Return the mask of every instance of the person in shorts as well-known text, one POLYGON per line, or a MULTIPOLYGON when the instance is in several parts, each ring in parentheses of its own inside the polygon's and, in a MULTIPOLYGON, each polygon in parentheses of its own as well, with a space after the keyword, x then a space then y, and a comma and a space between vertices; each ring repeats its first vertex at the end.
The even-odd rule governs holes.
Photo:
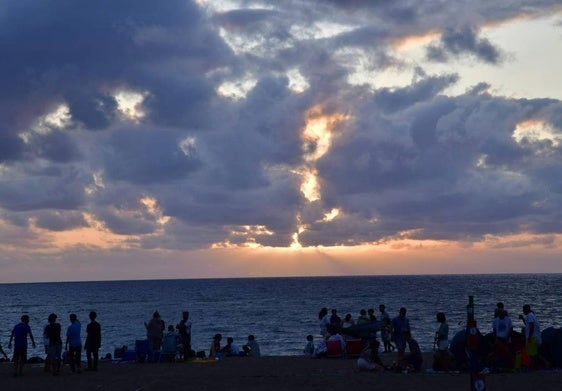
POLYGON ((23 367, 27 359, 27 350, 28 344, 27 339, 28 335, 32 343, 34 349, 36 346, 32 332, 29 323, 29 315, 21 315, 21 322, 16 325, 13 329, 10 338, 8 348, 12 348, 12 341, 14 341, 14 351, 13 355, 14 369, 14 376, 23 376, 23 367))
POLYGON ((52 374, 55 376, 60 374, 61 362, 62 349, 61 326, 60 324, 56 322, 57 318, 57 314, 51 313, 48 317, 48 323, 44 330, 44 335, 48 342, 47 351, 48 357, 52 370, 52 374))

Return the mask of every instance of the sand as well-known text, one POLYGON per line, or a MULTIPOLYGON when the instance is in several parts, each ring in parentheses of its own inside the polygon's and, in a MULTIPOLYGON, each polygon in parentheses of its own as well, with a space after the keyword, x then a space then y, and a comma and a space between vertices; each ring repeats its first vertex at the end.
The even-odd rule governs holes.
MULTIPOLYGON (((0 364, 0 390, 35 390, 39 391, 68 389, 79 390, 156 390, 160 391, 177 390, 230 390, 338 390, 355 391, 364 389, 399 390, 471 390, 470 374, 430 374, 425 372, 404 374, 391 372, 375 373, 357 371, 356 360, 336 358, 311 359, 304 357, 270 357, 224 358, 217 361, 207 362, 200 361, 181 363, 144 364, 140 363, 101 363, 98 372, 84 372, 74 375, 66 366, 60 376, 54 376, 44 372, 40 364, 26 365, 23 377, 13 378, 11 364, 6 363, 0 364)), ((562 390, 562 370, 556 371, 541 371, 512 374, 493 374, 486 376, 487 390, 529 391, 535 389, 539 391, 562 390)), ((425 353, 424 367, 431 366, 431 353, 425 353)), ((383 361, 390 364, 395 357, 391 355, 382 355, 383 361)))

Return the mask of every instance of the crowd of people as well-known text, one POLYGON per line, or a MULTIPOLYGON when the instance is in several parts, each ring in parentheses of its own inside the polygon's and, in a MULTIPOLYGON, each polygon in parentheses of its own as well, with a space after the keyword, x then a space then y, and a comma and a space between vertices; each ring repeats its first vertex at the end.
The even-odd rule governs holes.
MULTIPOLYGON (((70 314, 69 318, 70 324, 67 328, 65 342, 63 343, 61 324, 57 322, 57 315, 52 313, 47 317, 48 322, 43 330, 43 340, 46 357, 44 370, 56 376, 60 374, 61 364, 63 360, 68 363, 72 372, 81 372, 81 356, 82 350, 81 325, 76 314, 70 314)), ((9 350, 13 347, 14 377, 22 376, 24 365, 27 361, 28 340, 31 341, 32 347, 36 348, 36 342, 29 324, 29 315, 22 315, 20 321, 12 330, 8 346, 9 350)), ((90 321, 86 328, 87 335, 84 345, 88 365, 87 370, 96 371, 98 367, 99 351, 101 344, 101 326, 96 320, 97 314, 93 311, 89 313, 90 321)), ((7 359, 5 352, 0 348, 7 359)))
MULTIPOLYGON (((341 318, 336 309, 322 308, 318 315, 321 339, 316 344, 313 335, 307 335, 303 353, 311 357, 321 357, 327 354, 327 341, 338 341, 342 351, 346 351, 346 341, 361 336, 363 348, 357 360, 358 368, 362 370, 380 370, 392 368, 403 371, 420 371, 423 362, 422 351, 413 336, 406 308, 400 308, 397 315, 391 318, 384 304, 380 304, 378 318, 373 309, 361 309, 356 321, 350 313, 341 318), (382 348, 382 353, 397 352, 396 360, 390 367, 383 364, 379 354, 382 348), (380 343, 376 335, 380 335, 380 343)), ((522 307, 523 312, 519 317, 523 324, 522 333, 514 331, 513 321, 500 301, 495 310, 488 344, 480 353, 487 366, 494 368, 512 368, 523 365, 532 368, 538 368, 541 363, 549 365, 540 354, 541 332, 538 320, 530 305, 526 304, 522 307)), ((76 314, 71 313, 63 344, 62 327, 57 321, 57 314, 51 313, 43 330, 43 341, 45 348, 45 371, 59 375, 62 362, 69 364, 71 372, 81 372, 82 347, 86 350, 87 370, 97 371, 101 341, 101 325, 96 321, 97 313, 93 311, 89 313, 85 342, 82 346, 81 324, 76 314)), ((192 322, 188 311, 184 311, 178 324, 167 327, 156 310, 150 320, 144 323, 148 342, 149 360, 154 361, 183 361, 195 356, 205 357, 205 352, 192 351, 191 340, 192 322)), ((454 366, 455 354, 450 343, 449 328, 444 312, 438 312, 435 317, 439 326, 435 332, 433 369, 437 371, 448 371, 454 366)), ((36 348, 36 342, 30 327, 28 315, 23 315, 20 322, 12 330, 8 347, 13 350, 14 376, 21 376, 27 357, 28 340, 36 348)), ((261 356, 259 345, 254 335, 249 335, 246 343, 241 348, 232 337, 227 337, 225 346, 221 346, 222 334, 215 334, 207 355, 211 358, 227 356, 261 356)), ((0 344, 0 353, 8 360, 7 355, 0 344)), ((464 350, 467 343, 463 342, 461 356, 465 356, 464 350)))
MULTIPOLYGON (((351 314, 346 314, 342 320, 335 309, 322 308, 318 315, 321 339, 315 344, 313 335, 307 335, 303 354, 314 358, 325 356, 327 352, 327 341, 340 341, 343 351, 345 351, 347 341, 362 336, 363 348, 357 360, 357 367, 362 370, 376 370, 393 369, 401 371, 420 371, 424 359, 418 343, 413 337, 406 307, 400 308, 397 315, 391 318, 387 312, 385 305, 380 304, 378 319, 373 309, 361 309, 356 322, 351 314), (383 353, 397 351, 396 361, 390 365, 384 365, 379 355, 382 346, 383 353), (361 325, 372 324, 370 329, 361 325), (366 334, 363 330, 369 330, 366 334)), ((548 366, 544 359, 539 353, 539 347, 541 343, 541 332, 537 318, 528 303, 522 307, 523 312, 519 317, 523 324, 521 334, 514 331, 512 322, 501 301, 493 312, 492 331, 487 339, 482 336, 486 348, 479 344, 476 348, 484 365, 497 369, 507 368, 511 369, 522 364, 518 361, 523 355, 523 364, 529 368, 538 368, 541 361, 548 366)), ((433 349, 434 353, 432 369, 436 371, 448 371, 459 368, 450 349, 449 326, 444 312, 438 312, 436 316, 437 328, 435 332, 433 349)), ((462 354, 466 356, 464 351, 468 338, 463 333, 462 354)), ((478 330, 478 335, 482 335, 478 330)))

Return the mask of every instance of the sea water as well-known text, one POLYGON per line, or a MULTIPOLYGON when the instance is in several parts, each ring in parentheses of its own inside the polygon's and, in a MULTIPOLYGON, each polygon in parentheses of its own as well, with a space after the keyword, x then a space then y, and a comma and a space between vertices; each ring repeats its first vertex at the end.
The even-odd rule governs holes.
POLYGON ((519 275, 375 276, 263 278, 162 280, 0 284, 0 342, 6 350, 11 329, 24 313, 30 315, 30 324, 38 345, 36 349, 30 349, 29 354, 43 356, 42 331, 51 312, 56 313, 64 331, 69 324, 68 315, 76 313, 82 325, 84 339, 89 311, 96 310, 102 329, 102 354, 113 353, 115 348, 125 345, 134 349, 135 340, 147 338, 144 323, 149 321, 154 311, 158 311, 166 324, 176 325, 181 318, 182 311, 189 311, 192 322, 192 344, 194 350, 208 350, 214 333, 222 333, 224 340, 230 335, 240 347, 245 343, 249 334, 254 334, 261 347, 262 355, 300 355, 309 333, 320 339, 318 313, 321 308, 337 309, 340 316, 350 313, 356 319, 361 309, 373 308, 378 312, 378 304, 385 304, 390 317, 396 316, 400 307, 406 307, 413 334, 424 351, 432 350, 434 334, 437 328, 436 313, 442 311, 446 313, 452 335, 465 327, 467 298, 474 295, 475 317, 482 332, 489 332, 496 302, 503 301, 517 329, 522 325, 518 318, 523 304, 529 303, 535 311, 542 329, 552 326, 557 328, 562 325, 562 274, 526 274, 519 275))

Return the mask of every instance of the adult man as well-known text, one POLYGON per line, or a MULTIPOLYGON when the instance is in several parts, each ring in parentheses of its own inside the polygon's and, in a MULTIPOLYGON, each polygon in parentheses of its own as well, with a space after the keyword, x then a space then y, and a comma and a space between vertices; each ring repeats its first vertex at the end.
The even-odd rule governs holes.
POLYGON ((190 356, 191 352, 191 335, 192 321, 188 319, 190 315, 188 311, 184 311, 182 314, 182 318, 176 327, 178 330, 183 348, 183 359, 186 360, 190 356))
POLYGON ((67 329, 66 347, 69 357, 71 371, 81 373, 81 351, 82 347, 81 338, 81 325, 77 318, 76 314, 71 314, 69 317, 71 323, 67 329))
POLYGON ((527 355, 531 358, 531 368, 537 368, 538 364, 538 349, 541 343, 541 334, 539 324, 537 319, 529 304, 525 304, 523 307, 524 316, 519 317, 524 321, 525 325, 525 330, 526 344, 525 346, 527 355))
POLYGON ((403 359, 406 347, 407 336, 410 332, 410 327, 409 320, 406 316, 407 311, 405 307, 401 307, 399 311, 399 315, 392 319, 392 332, 391 337, 395 344, 398 351, 398 360, 403 359))
POLYGON ((155 311, 151 320, 147 324, 145 321, 145 327, 147 330, 147 337, 149 344, 149 349, 152 356, 152 361, 157 362, 157 352, 159 352, 162 344, 163 334, 165 327, 165 322, 161 319, 158 311, 155 311))
POLYGON ((23 375, 23 367, 27 359, 27 346, 28 348, 27 338, 28 334, 34 349, 36 346, 32 332, 29 326, 29 315, 21 315, 21 322, 14 327, 11 334, 8 346, 10 350, 12 346, 12 342, 14 339, 14 351, 13 355, 14 369, 14 376, 19 376, 23 375))
POLYGON ((45 327, 44 332, 45 339, 48 341, 47 346, 47 355, 50 365, 52 369, 52 374, 56 376, 60 373, 62 348, 61 327, 60 323, 56 323, 57 315, 52 312, 48 317, 48 323, 45 327))
POLYGON ((101 328, 100 324, 96 320, 97 314, 94 310, 89 313, 90 322, 87 326, 86 330, 87 334, 85 345, 88 367, 87 371, 97 371, 99 354, 99 349, 101 345, 101 328))

